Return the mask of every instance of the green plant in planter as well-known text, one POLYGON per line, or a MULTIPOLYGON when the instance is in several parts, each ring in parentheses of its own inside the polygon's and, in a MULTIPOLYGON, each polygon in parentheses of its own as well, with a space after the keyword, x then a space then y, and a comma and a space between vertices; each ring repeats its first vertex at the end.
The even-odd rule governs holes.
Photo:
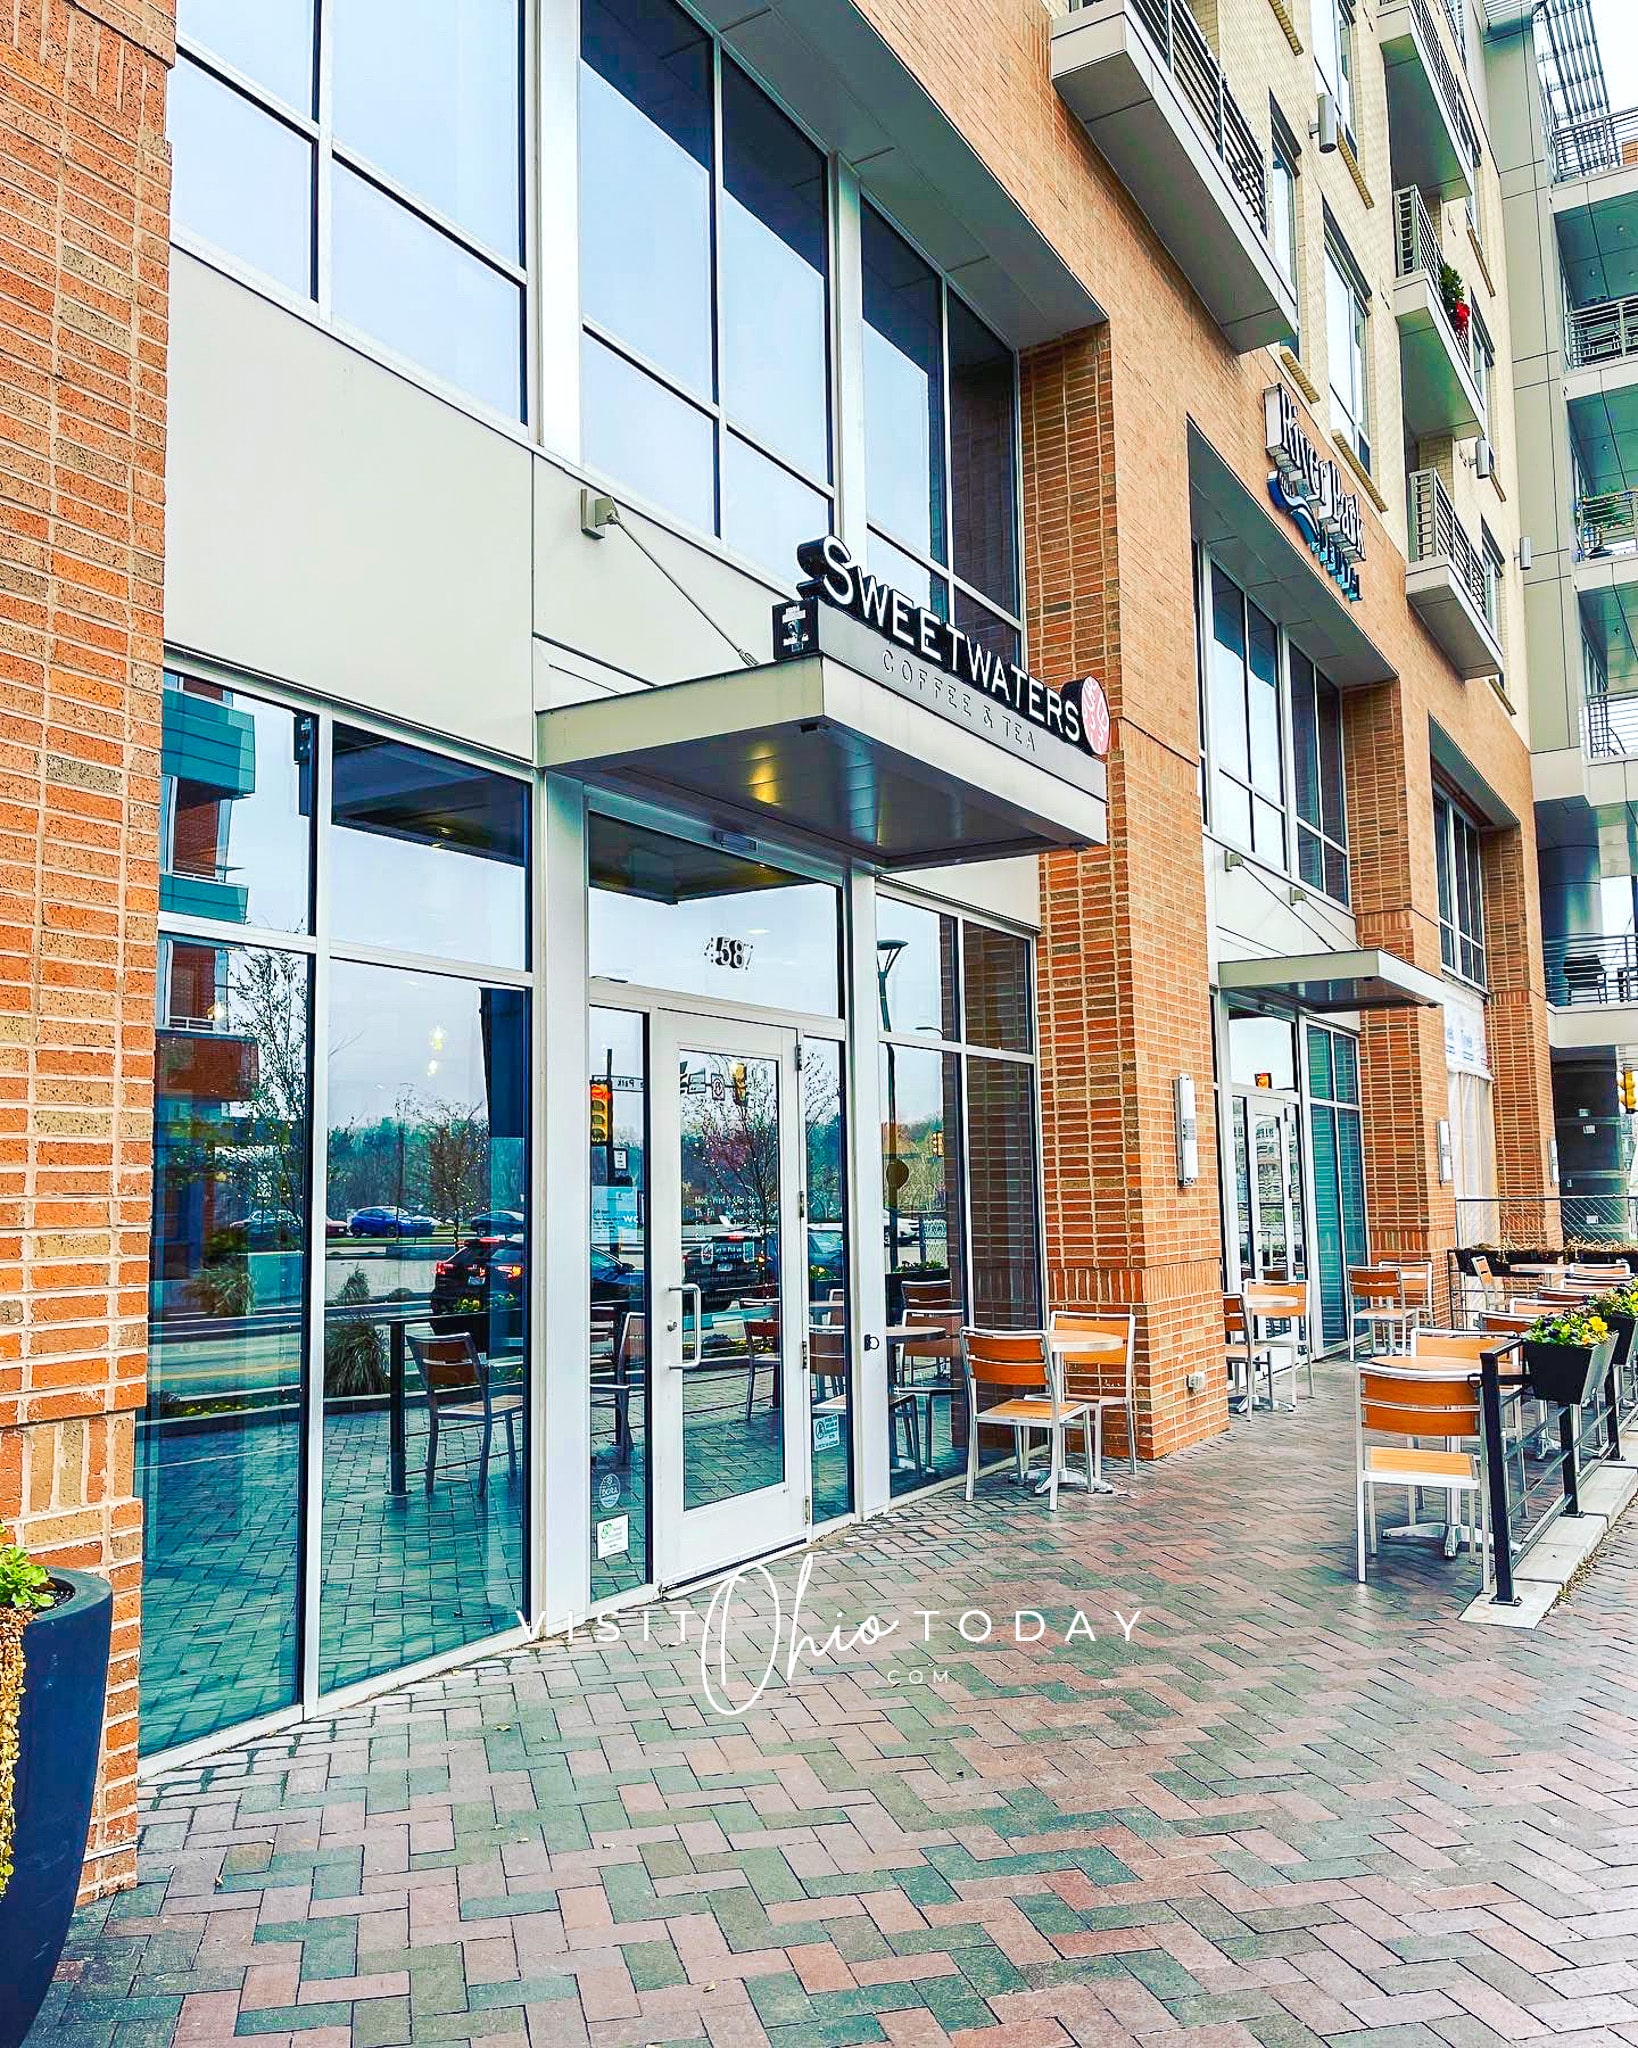
MULTIPOLYGON (((348 1314, 326 1319, 324 1376, 326 1397, 333 1399, 378 1395, 387 1385, 385 1348, 378 1328, 366 1315, 348 1314)), ((370 1301, 369 1283, 361 1267, 354 1267, 336 1296, 337 1305, 352 1308, 370 1301)))
POLYGON ((4 1895, 12 1875, 12 1848, 15 1820, 15 1771, 19 1750, 20 1711, 24 1687, 24 1631, 33 1614, 55 1605, 48 1573, 16 1545, 0 1544, 0 1896, 4 1895))
POLYGON ((1539 1318, 1525 1334, 1525 1342, 1594 1349, 1610 1336, 1609 1324, 1596 1311, 1598 1303, 1589 1303, 1539 1318))

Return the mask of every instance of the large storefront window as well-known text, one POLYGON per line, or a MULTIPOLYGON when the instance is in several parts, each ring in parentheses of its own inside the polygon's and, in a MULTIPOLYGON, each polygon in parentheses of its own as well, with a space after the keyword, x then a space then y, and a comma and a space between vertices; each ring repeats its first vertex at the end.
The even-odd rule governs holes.
POLYGON ((984 1327, 1036 1327, 1042 1315, 1036 1092, 1029 943, 1021 937, 883 894, 877 901, 877 985, 881 1030, 883 1224, 888 1272, 890 1449, 892 1490, 900 1494, 961 1471, 966 1458, 968 1419, 959 1355, 959 1329, 967 1320, 984 1327))
POLYGON ((507 1629, 525 1602, 530 987, 525 960, 528 788, 522 781, 190 677, 169 675, 164 695, 160 984, 148 1400, 137 1431, 145 1517, 144 1749, 163 1749, 310 1699, 303 1671, 328 1692, 507 1629), (311 1529, 318 1544, 319 1579, 304 1577, 311 1529))
POLYGON ((1358 1054, 1358 1042, 1351 1035, 1310 1024, 1306 1031, 1315 1210, 1314 1231, 1322 1329, 1326 1345, 1345 1344, 1349 1335, 1348 1269, 1365 1263, 1367 1250, 1358 1054))
POLYGON ((317 37, 313 0, 246 7, 229 0, 182 0, 167 120, 174 156, 174 220, 181 229, 497 410, 519 418, 523 399, 522 12, 518 0, 469 0, 459 8, 413 0, 335 0, 317 37), (316 241, 315 222, 328 224, 327 247, 316 241))
POLYGON ((1201 555, 1200 614, 1202 740, 1207 768, 1207 809, 1210 826, 1218 836, 1341 903, 1350 900, 1340 692, 1210 556, 1201 555))
POLYGON ((830 530, 829 229, 824 155, 745 76, 673 0, 587 0, 582 12, 581 151, 582 416, 586 460, 691 527, 711 533, 787 582, 799 543, 830 530), (720 115, 721 160, 714 153, 720 115))
POLYGON ((1486 957, 1483 916, 1481 840, 1478 825, 1441 789, 1434 790, 1434 829, 1442 963, 1452 972, 1481 987, 1486 985, 1486 957))

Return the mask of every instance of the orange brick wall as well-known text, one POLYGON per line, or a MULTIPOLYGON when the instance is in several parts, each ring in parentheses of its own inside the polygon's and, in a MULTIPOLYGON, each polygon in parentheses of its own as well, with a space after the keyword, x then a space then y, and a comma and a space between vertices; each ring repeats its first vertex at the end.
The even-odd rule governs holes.
POLYGON ((4 764, 0 864, 0 1525, 48 1561, 106 1572, 117 1590, 104 1768, 85 1881, 90 1894, 133 1878, 140 1512, 133 1481, 134 1412, 143 1399, 150 1155, 162 587, 169 162, 163 108, 172 32, 168 7, 101 0, 19 0, 0 21, 0 334, 5 358, 0 400, 0 745, 4 764))

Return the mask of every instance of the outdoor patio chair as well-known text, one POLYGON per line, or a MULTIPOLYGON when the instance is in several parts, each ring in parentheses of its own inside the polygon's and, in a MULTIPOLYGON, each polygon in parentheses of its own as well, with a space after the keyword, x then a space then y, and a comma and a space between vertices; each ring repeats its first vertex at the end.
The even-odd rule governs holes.
POLYGON ((1048 1508, 1056 1511, 1067 1429, 1078 1426, 1082 1437, 1089 1491, 1094 1481, 1092 1406, 1084 1400, 1065 1401, 1062 1371, 1052 1354, 1046 1332, 988 1331, 964 1328, 960 1338, 970 1415, 965 1499, 973 1501, 979 1461, 979 1434, 982 1426, 1009 1428, 1013 1432, 1016 1472, 1021 1484, 1027 1475, 1030 1438, 1037 1429, 1048 1433, 1049 1460, 1048 1508), (979 1400, 980 1387, 1012 1390, 986 1408, 979 1400))
MULTIPOLYGON (((1423 1328, 1414 1333, 1410 1357, 1413 1362, 1428 1360, 1436 1367, 1465 1362, 1476 1376, 1484 1353, 1496 1349, 1505 1338, 1494 1330, 1450 1331, 1423 1328)), ((1510 1459, 1515 1460, 1521 1498, 1527 1483, 1524 1458, 1525 1434, 1520 1413, 1522 1388, 1502 1388, 1504 1446, 1510 1459)), ((1415 1501, 1413 1495, 1411 1520, 1415 1520, 1415 1501)))
POLYGON ((493 1392, 491 1363, 478 1352, 468 1332, 427 1338, 408 1335, 408 1342, 426 1394, 429 1426, 425 1484, 428 1495, 433 1491, 440 1435, 444 1429, 478 1427, 482 1431, 478 1467, 477 1492, 485 1495, 493 1431, 498 1419, 506 1425, 510 1477, 515 1481, 518 1472, 515 1425, 525 1406, 522 1394, 493 1392))
POLYGON ((1396 1267, 1350 1268, 1348 1278, 1350 1305, 1349 1358, 1357 1358, 1357 1341, 1361 1327, 1366 1328, 1368 1343, 1373 1352, 1380 1334, 1386 1330, 1391 1354, 1404 1351, 1411 1331, 1429 1318, 1427 1297, 1418 1303, 1406 1300, 1405 1276, 1396 1267))
POLYGON ((1306 1363, 1309 1397, 1313 1396, 1313 1352, 1309 1325, 1311 1302, 1308 1284, 1302 1281, 1272 1281, 1264 1279, 1242 1283, 1241 1299, 1250 1318, 1253 1338, 1267 1375, 1269 1408, 1276 1407, 1274 1384, 1276 1373, 1290 1372, 1293 1384, 1292 1412, 1296 1406, 1296 1384, 1298 1369, 1306 1363), (1279 1323, 1289 1327, 1290 1336, 1273 1336, 1266 1326, 1279 1323), (1277 1365, 1275 1354, 1283 1354, 1286 1363, 1277 1365))
POLYGON ((1564 955, 1561 969, 1568 1004, 1573 1004, 1580 994, 1595 1002, 1606 1002, 1608 992, 1606 970, 1597 954, 1580 953, 1564 955))
POLYGON ((640 1384, 646 1359, 646 1318, 641 1311, 624 1311, 612 1342, 608 1378, 593 1370, 590 1383, 592 1408, 606 1407, 613 1410, 617 1463, 629 1464, 631 1448, 630 1407, 634 1387, 640 1384))
POLYGON ((1240 1412, 1249 1413, 1253 1411, 1256 1350, 1252 1342, 1250 1322, 1243 1297, 1237 1293, 1224 1293, 1223 1298, 1225 1365, 1230 1403, 1242 1403, 1240 1412))
MULTIPOLYGON (((1470 1314, 1505 1309, 1507 1291, 1500 1278, 1495 1272, 1487 1256, 1481 1253, 1473 1253, 1471 1257, 1472 1269, 1471 1276, 1467 1276, 1476 1287, 1479 1299, 1477 1312, 1470 1307, 1466 1312, 1470 1314)), ((1464 1299, 1468 1297, 1469 1289, 1464 1285, 1464 1299)))
POLYGON ((1118 1409, 1124 1414, 1130 1470, 1137 1473, 1135 1387, 1135 1314, 1130 1308, 1104 1310, 1052 1310, 1049 1320, 1049 1335, 1062 1372, 1066 1398, 1090 1402, 1094 1412, 1094 1476, 1102 1478, 1103 1424, 1105 1409, 1118 1409), (1078 1348, 1075 1339, 1086 1339, 1086 1349, 1078 1348))
POLYGON ((1368 1556, 1377 1553, 1376 1492, 1379 1487, 1404 1488, 1413 1500, 1418 1489, 1441 1491, 1468 1502, 1470 1541, 1481 1549, 1483 1580, 1488 1581, 1489 1555, 1484 1526, 1485 1509, 1481 1409, 1476 1379, 1420 1367, 1407 1358, 1388 1361, 1367 1360, 1359 1366, 1356 1411, 1356 1502, 1357 1578, 1365 1582, 1368 1556), (1419 1448, 1417 1438, 1478 1442, 1480 1451, 1419 1448), (1398 1439, 1386 1444, 1367 1442, 1367 1433, 1398 1439))

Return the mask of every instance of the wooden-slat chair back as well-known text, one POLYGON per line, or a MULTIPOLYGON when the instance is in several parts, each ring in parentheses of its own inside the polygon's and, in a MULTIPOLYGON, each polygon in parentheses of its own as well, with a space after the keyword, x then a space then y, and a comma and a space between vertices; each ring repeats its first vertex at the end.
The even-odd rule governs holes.
POLYGON ((1397 1271, 1384 1268, 1350 1268, 1348 1286, 1353 1303, 1399 1308, 1402 1304, 1401 1277, 1397 1271))
POLYGON ((975 1385, 1005 1387, 1046 1395, 1050 1387, 1050 1361, 1044 1332, 989 1331, 967 1328, 961 1332, 961 1344, 968 1372, 975 1385))
POLYGON ((425 1338, 410 1336, 408 1341, 429 1400, 441 1401, 482 1398, 482 1363, 469 1332, 425 1338))
POLYGON ((1363 1367, 1360 1373, 1361 1418, 1365 1429, 1402 1438, 1466 1438, 1478 1436, 1480 1428, 1479 1388, 1464 1376, 1437 1374, 1415 1366, 1395 1369, 1375 1364, 1363 1367))
POLYGON ((1065 1390, 1071 1397, 1092 1398, 1112 1394, 1124 1397, 1132 1380, 1135 1345, 1135 1313, 1130 1310, 1085 1311, 1059 1309, 1051 1311, 1051 1333, 1054 1339, 1082 1337, 1103 1340, 1082 1351, 1060 1342, 1054 1344, 1064 1377, 1065 1390), (1118 1352, 1108 1347, 1118 1341, 1118 1352))
POLYGON ((1426 1358, 1443 1361, 1465 1361, 1477 1364, 1485 1351, 1495 1348, 1491 1335, 1482 1330, 1468 1331, 1454 1331, 1419 1328, 1412 1334, 1411 1355, 1414 1359, 1426 1358))

